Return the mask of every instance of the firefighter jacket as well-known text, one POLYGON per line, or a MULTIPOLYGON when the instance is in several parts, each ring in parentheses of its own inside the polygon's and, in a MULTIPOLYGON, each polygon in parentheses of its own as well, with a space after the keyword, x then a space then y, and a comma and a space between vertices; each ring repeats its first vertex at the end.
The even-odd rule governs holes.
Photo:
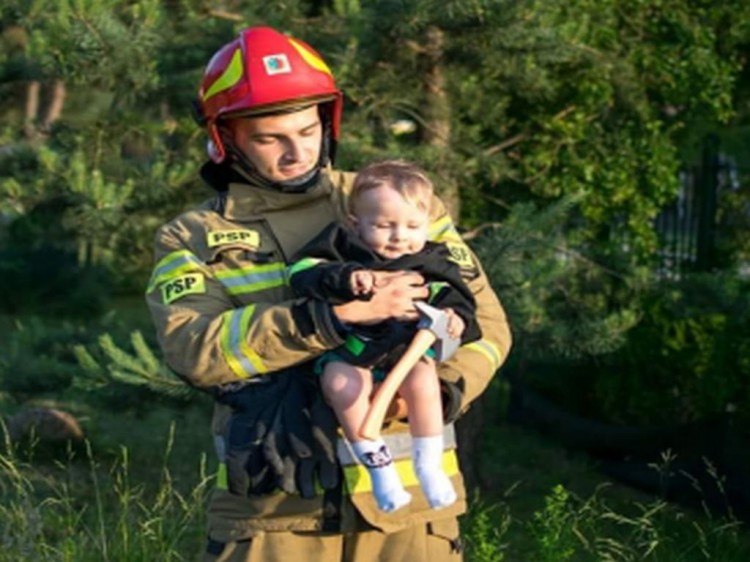
MULTIPOLYGON (((428 303, 437 308, 452 308, 466 323, 460 341, 465 344, 479 339, 481 335, 475 316, 476 303, 472 293, 462 278, 459 266, 450 259, 450 252, 444 244, 428 241, 420 252, 402 256, 397 259, 384 259, 371 250, 353 231, 338 224, 332 224, 301 250, 299 259, 289 269, 290 285, 296 295, 319 299, 334 304, 341 304, 357 298, 366 299, 369 295, 354 295, 351 285, 351 275, 355 270, 370 269, 385 271, 413 271, 422 274, 430 291, 428 303)), ((356 366, 369 367, 376 366, 388 370, 398 361, 416 332, 416 323, 391 320, 373 325, 350 326, 345 345, 334 352, 339 359, 356 366)))
MULTIPOLYGON (((190 384, 203 389, 228 388, 312 359, 344 343, 328 304, 315 299, 295 298, 289 285, 287 266, 304 245, 331 223, 345 218, 345 197, 353 175, 327 170, 313 187, 304 193, 289 193, 257 187, 240 175, 212 183, 219 191, 215 198, 167 223, 158 230, 155 243, 155 262, 146 297, 167 364, 190 384)), ((338 503, 324 497, 309 499, 278 492, 265 496, 238 496, 227 491, 224 434, 231 411, 228 406, 217 404, 212 425, 219 462, 217 485, 208 508, 210 537, 223 543, 245 539, 260 531, 317 530, 353 531, 361 528, 361 520, 388 533, 416 524, 458 515, 466 509, 466 496, 455 452, 455 441, 451 426, 446 428, 445 467, 460 497, 454 505, 439 511, 431 510, 420 492, 411 464, 408 425, 394 421, 384 431, 402 479, 415 498, 409 506, 392 514, 377 510, 366 469, 358 465, 345 441, 339 441, 338 452, 344 475, 338 503)), ((439 376, 461 390, 462 410, 482 392, 507 355, 510 345, 510 333, 504 312, 474 256, 460 238, 441 203, 436 198, 429 237, 446 244, 476 298, 477 316, 484 338, 461 347, 451 359, 440 365, 439 376)))

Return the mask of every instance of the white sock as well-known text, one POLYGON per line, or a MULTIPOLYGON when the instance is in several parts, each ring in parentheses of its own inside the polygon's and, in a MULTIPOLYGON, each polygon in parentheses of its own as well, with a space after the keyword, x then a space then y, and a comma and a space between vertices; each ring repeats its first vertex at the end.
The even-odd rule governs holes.
POLYGON ((443 434, 435 436, 421 437, 414 437, 412 448, 414 468, 422 489, 431 507, 438 510, 455 502, 457 498, 455 490, 450 480, 443 470, 442 466, 443 448, 443 434))
POLYGON ((352 443, 352 447, 358 459, 367 469, 371 479, 373 488, 373 493, 380 509, 385 512, 392 512, 408 504, 411 500, 411 495, 404 488, 401 482, 390 452, 381 438, 375 441, 363 441, 352 443))

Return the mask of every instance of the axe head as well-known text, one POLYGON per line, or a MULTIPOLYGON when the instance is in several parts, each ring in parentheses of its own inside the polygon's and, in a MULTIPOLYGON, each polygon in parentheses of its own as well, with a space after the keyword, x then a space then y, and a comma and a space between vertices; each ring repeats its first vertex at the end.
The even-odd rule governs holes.
POLYGON ((446 360, 452 356, 460 345, 460 339, 449 337, 447 329, 448 315, 443 311, 425 303, 421 302, 415 302, 415 306, 420 314, 420 318, 416 328, 430 330, 436 336, 436 340, 433 346, 436 352, 436 361, 441 362, 446 360))

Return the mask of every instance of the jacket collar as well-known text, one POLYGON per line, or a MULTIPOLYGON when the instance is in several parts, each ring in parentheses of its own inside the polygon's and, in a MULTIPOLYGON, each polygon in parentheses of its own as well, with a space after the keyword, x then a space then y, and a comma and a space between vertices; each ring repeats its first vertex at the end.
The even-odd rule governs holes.
POLYGON ((303 193, 286 193, 273 189, 257 186, 250 183, 235 181, 229 183, 223 213, 225 217, 231 220, 239 220, 251 218, 261 215, 290 209, 309 204, 316 200, 329 197, 333 190, 333 185, 328 174, 324 171, 315 185, 303 193))

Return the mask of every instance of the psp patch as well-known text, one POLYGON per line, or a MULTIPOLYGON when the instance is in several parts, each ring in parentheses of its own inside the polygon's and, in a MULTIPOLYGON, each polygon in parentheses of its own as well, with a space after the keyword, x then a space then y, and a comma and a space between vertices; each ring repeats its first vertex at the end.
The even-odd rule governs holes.
POLYGON ((225 230, 221 231, 211 231, 207 233, 207 244, 209 248, 213 248, 224 245, 241 243, 255 250, 260 246, 260 233, 254 230, 225 230))
POLYGON ((192 273, 183 275, 161 285, 161 291, 164 304, 170 304, 181 298, 191 294, 202 294, 206 292, 205 277, 203 273, 192 273))
POLYGON ((449 251, 449 260, 457 264, 460 270, 462 278, 467 281, 471 281, 479 276, 479 270, 472 254, 464 242, 444 242, 449 251))
POLYGON ((446 245, 450 253, 449 259, 458 265, 463 270, 476 269, 476 267, 471 253, 466 245, 461 242, 445 242, 446 245))

